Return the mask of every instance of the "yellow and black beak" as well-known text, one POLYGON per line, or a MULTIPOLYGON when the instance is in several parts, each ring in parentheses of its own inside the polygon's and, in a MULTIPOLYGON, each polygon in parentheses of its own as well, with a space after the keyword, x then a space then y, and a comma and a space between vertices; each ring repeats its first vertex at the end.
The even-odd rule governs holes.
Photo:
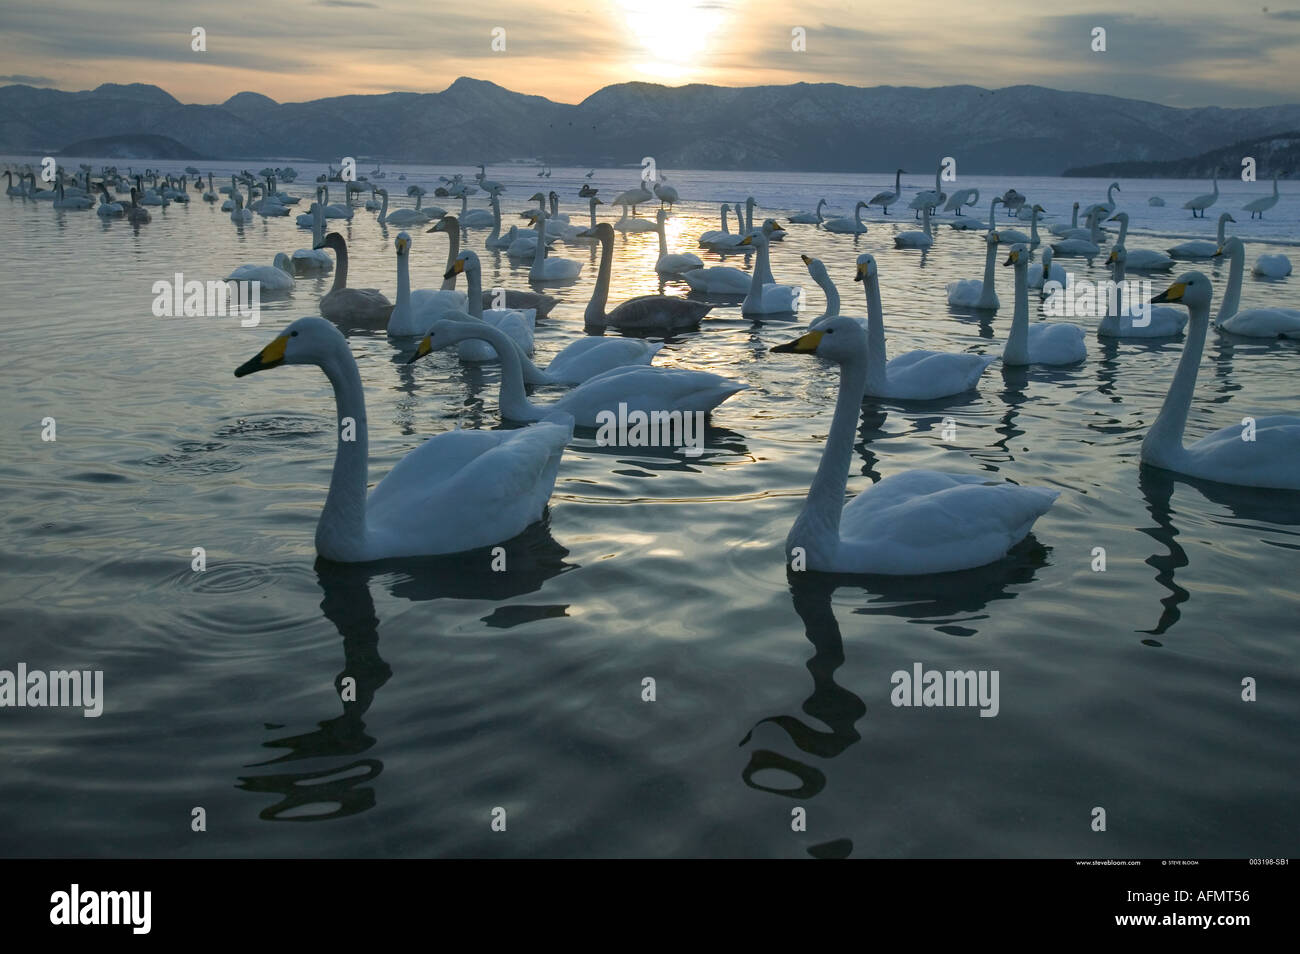
POLYGON ((737 244, 742 245, 753 245, 753 235, 747 235, 737 244))
POLYGON ((405 254, 408 250, 410 245, 409 240, 399 237, 395 243, 398 254, 405 254))
POLYGON ((1221 246, 1216 249, 1213 257, 1221 257, 1224 252, 1224 248, 1221 246))
POLYGON ((1112 264, 1118 261, 1118 252, 1113 250, 1110 254, 1107 259, 1107 264, 1112 264))
POLYGON ((281 335, 273 340, 256 355, 235 369, 234 373, 235 377, 241 377, 263 370, 275 367, 283 363, 289 335, 281 335))
POLYGON ((864 281, 869 272, 869 266, 865 263, 859 263, 856 268, 854 281, 864 281))
POLYGON ((769 349, 773 353, 785 353, 808 354, 815 353, 825 332, 819 330, 807 332, 797 339, 769 349))
POLYGON ((811 258, 805 254, 801 254, 801 258, 804 264, 807 265, 811 264, 812 260, 811 258))
POLYGON ((449 279, 464 272, 465 264, 465 260, 458 257, 444 275, 444 279, 449 279))
POLYGON ((1011 251, 1007 259, 1003 264, 1004 266, 1017 264, 1019 257, 1019 251, 1011 251))
POLYGON ((1182 300, 1186 287, 1185 283, 1180 282, 1172 285, 1162 293, 1151 300, 1151 303, 1155 303, 1178 302, 1182 300))
POLYGON ((431 335, 426 335, 420 342, 415 352, 406 364, 411 364, 432 352, 431 335))
POLYGON ((772 226, 773 231, 784 231, 783 227, 781 226, 779 222, 774 220, 772 226))

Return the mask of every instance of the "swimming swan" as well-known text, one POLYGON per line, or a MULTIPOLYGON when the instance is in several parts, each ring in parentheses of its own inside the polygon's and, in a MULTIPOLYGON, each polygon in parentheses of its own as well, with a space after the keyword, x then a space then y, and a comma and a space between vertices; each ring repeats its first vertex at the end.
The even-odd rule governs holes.
POLYGON ((1300 309, 1279 307, 1254 308, 1239 312, 1244 266, 1244 245, 1238 237, 1232 237, 1226 241, 1219 254, 1228 256, 1230 263, 1229 279, 1216 320, 1216 328, 1230 333, 1250 337, 1273 338, 1277 337, 1300 338, 1300 309))
POLYGON ((320 314, 326 318, 337 321, 387 322, 393 308, 392 303, 377 289, 347 288, 348 256, 346 243, 342 235, 331 231, 323 240, 322 247, 334 250, 337 262, 332 288, 319 301, 320 314))
POLYGON ((996 231, 990 231, 985 235, 986 247, 986 261, 982 280, 968 279, 950 283, 946 286, 948 303, 956 307, 995 311, 1001 306, 995 288, 995 275, 997 248, 1000 240, 996 231))
POLYGON ((1027 267, 1032 254, 1026 246, 1019 244, 1012 248, 1004 265, 1014 266, 1015 279, 1015 299, 1012 323, 1002 358, 1004 366, 1023 366, 1032 364, 1053 365, 1070 365, 1085 360, 1087 355, 1083 329, 1077 325, 1061 322, 1036 322, 1031 325, 1028 316, 1027 267))
POLYGON ((596 228, 585 231, 584 237, 599 239, 601 247, 601 257, 596 284, 584 314, 585 325, 590 328, 614 327, 639 330, 659 329, 668 331, 696 327, 711 309, 712 305, 679 297, 659 295, 645 295, 632 298, 618 305, 610 311, 606 312, 613 261, 613 229, 609 223, 599 223, 596 228))

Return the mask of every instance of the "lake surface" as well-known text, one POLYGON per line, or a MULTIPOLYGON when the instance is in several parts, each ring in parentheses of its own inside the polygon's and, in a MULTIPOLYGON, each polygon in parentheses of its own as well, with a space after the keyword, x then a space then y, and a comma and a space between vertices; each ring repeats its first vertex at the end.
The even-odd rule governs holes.
MULTIPOLYGON (((915 348, 1000 353, 1011 316, 1011 269, 997 269, 1003 311, 984 321, 948 310, 944 283, 982 274, 982 233, 941 230, 928 255, 893 249, 894 231, 917 226, 908 211, 870 212, 865 236, 836 235, 785 219, 825 195, 836 213, 892 185, 892 177, 667 171, 684 198, 668 228, 678 252, 717 224, 717 202, 752 196, 790 230, 772 254, 776 278, 808 289, 800 320, 757 324, 741 318, 737 299, 667 345, 656 363, 717 371, 751 386, 716 411, 702 457, 605 447, 578 435, 563 458, 547 521, 509 544, 509 573, 457 558, 349 568, 316 561, 312 536, 333 465, 334 403, 317 369, 291 366, 237 381, 231 373, 292 319, 312 313, 331 279, 298 279, 290 297, 263 301, 260 327, 229 318, 154 318, 154 281, 212 278, 311 244, 292 216, 239 226, 196 196, 139 227, 13 198, 0 203, 4 455, 0 533, 0 668, 103 670, 104 714, 92 720, 76 709, 0 708, 0 854, 7 856, 1295 856, 1300 850, 1295 804, 1300 748, 1300 667, 1295 580, 1300 569, 1300 495, 1204 484, 1138 465, 1139 445, 1169 385, 1182 340, 1101 344, 1089 328, 1087 363, 1072 369, 988 370, 977 394, 929 407, 865 400, 848 492, 912 467, 978 473, 1062 491, 1057 502, 1005 561, 967 573, 879 581, 787 573, 781 547, 820 458, 838 382, 837 368, 812 358, 768 353, 824 308, 799 253, 825 260, 849 314, 866 314, 853 263, 863 250, 878 257, 891 355, 915 348), (998 671, 1000 709, 894 707, 891 673, 924 669, 998 671), (205 808, 207 832, 190 831, 193 808, 205 808), (792 831, 792 808, 807 809, 807 831, 792 831), (340 701, 343 677, 356 679, 356 701, 340 701), (191 570, 193 547, 206 549, 206 571, 191 570), (44 418, 56 418, 57 441, 41 440, 44 418), (1241 700, 1245 678, 1256 680, 1258 701, 1241 700), (1091 829, 1095 807, 1106 809, 1106 832, 1091 829)), ((414 364, 382 334, 351 336, 368 402, 372 483, 422 440, 456 426, 498 428, 497 366, 465 366, 444 352, 414 364)), ((1189 441, 1248 416, 1298 412, 1300 343, 1230 339, 1211 331, 1188 424, 1189 441)), ((1234 211, 1248 254, 1297 251, 1300 203, 1290 194, 1260 223, 1238 208, 1270 187, 1231 182, 1203 223, 1179 207, 1207 183, 1125 181, 1119 204, 1135 216, 1130 248, 1167 248, 1166 236, 1212 237, 1218 211, 1234 211)), ((352 223, 331 222, 350 242, 350 283, 395 293, 394 229, 358 208, 352 223)), ((589 247, 557 244, 554 254, 589 263, 537 333, 539 365, 580 333, 597 266, 589 247)), ((961 180, 988 196, 1013 185, 1062 220, 1072 203, 1103 200, 1107 181, 1021 178, 961 180)), ((654 232, 617 238, 612 302, 658 289, 654 232)), ((494 169, 512 219, 541 181, 575 214, 585 170, 494 169)), ((438 287, 447 240, 413 227, 412 286, 438 287)), ((526 267, 482 249, 483 229, 472 230, 487 286, 527 287, 526 267)), ((1243 305, 1300 305, 1299 278, 1271 283, 1246 277, 1243 305)), ((390 166, 389 191, 462 170, 390 166)), ((603 197, 636 185, 636 170, 597 170, 603 197)), ((320 165, 299 162, 292 195, 310 195, 320 165)), ((1227 263, 1197 263, 1221 288, 1227 263)), ((934 180, 907 176, 904 198, 934 180)), ((248 163, 212 163, 218 178, 248 163)), ((1078 277, 1106 275, 1073 259, 1078 277)))

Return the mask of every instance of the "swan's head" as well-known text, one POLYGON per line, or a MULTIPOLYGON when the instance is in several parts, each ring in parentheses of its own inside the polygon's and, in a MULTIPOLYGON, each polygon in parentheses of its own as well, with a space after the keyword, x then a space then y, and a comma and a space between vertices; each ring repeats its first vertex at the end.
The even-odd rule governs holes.
POLYGON ((450 279, 467 271, 476 272, 480 269, 480 263, 476 253, 471 250, 465 250, 460 253, 444 275, 444 279, 450 279))
POLYGON ((1107 221, 1118 221, 1122 223, 1127 223, 1129 219, 1129 215, 1125 212, 1119 212, 1109 218, 1107 221))
POLYGON ((814 258, 807 255, 801 255, 801 258, 811 276, 820 284, 829 283, 829 275, 825 265, 820 259, 814 258))
POLYGON ((1014 266, 1018 268, 1022 268, 1026 267, 1032 259, 1032 253, 1027 245, 1023 243, 1018 243, 1012 246, 1007 259, 1003 264, 1006 266, 1014 266))
POLYGON ((545 196, 539 191, 530 197, 528 201, 534 201, 538 202, 545 201, 545 196))
POLYGON ((1039 204, 1035 204, 1030 211, 1041 213, 1046 213, 1047 210, 1039 204))
POLYGON ((294 321, 256 355, 234 370, 235 377, 240 377, 286 364, 311 364, 322 365, 336 353, 341 346, 346 349, 346 339, 332 323, 320 317, 305 317, 294 321))
POLYGON ((325 248, 329 248, 340 254, 346 252, 346 243, 342 235, 337 232, 329 232, 319 245, 314 245, 313 249, 325 248))
POLYGON ((1000 237, 998 231, 991 231, 986 233, 985 240, 987 245, 994 246, 1000 243, 1000 237))
POLYGON ((277 253, 273 261, 274 266, 290 275, 294 275, 294 269, 292 261, 288 254, 282 252, 277 253))
POLYGON ((762 224, 762 230, 767 234, 777 231, 784 231, 781 226, 778 220, 768 218, 762 224))
POLYGON ((862 253, 857 260, 857 266, 854 281, 866 281, 870 279, 874 279, 878 277, 877 264, 873 256, 869 253, 862 253))
POLYGON ((1229 213, 1225 212, 1220 215, 1220 223, 1231 222, 1235 224, 1235 220, 1229 213))
POLYGON ((1202 305, 1208 312, 1213 290, 1210 280, 1200 271, 1192 271, 1179 276, 1178 280, 1163 292, 1151 300, 1152 303, 1176 303, 1186 305, 1190 308, 1202 305))
POLYGON ((426 233, 436 232, 455 233, 459 228, 459 221, 457 217, 453 215, 444 215, 441 219, 430 228, 426 230, 426 233))
POLYGON ((597 224, 594 228, 584 230, 577 235, 578 238, 594 238, 599 239, 602 243, 607 242, 612 243, 614 239, 613 228, 609 223, 602 222, 597 224))
POLYGON ((429 332, 419 343, 415 352, 406 364, 410 364, 435 351, 444 350, 464 340, 475 338, 490 341, 483 328, 491 328, 483 322, 466 313, 453 311, 449 311, 433 325, 429 332))
POLYGON ((1077 201, 1073 203, 1073 209, 1077 211, 1080 207, 1080 203, 1077 201))
POLYGON ((405 256, 409 252, 411 241, 409 234, 404 231, 400 231, 396 237, 394 242, 397 253, 399 257, 405 256))
POLYGON ((755 246, 760 247, 769 245, 768 236, 761 230, 745 235, 745 237, 737 244, 741 246, 755 246))
POLYGON ((770 349, 772 353, 812 354, 841 364, 864 357, 867 347, 866 333, 857 320, 849 316, 837 316, 820 325, 818 329, 810 331, 794 340, 770 349))
POLYGON ((1215 251, 1215 258, 1240 251, 1244 252, 1244 246, 1239 238, 1233 236, 1227 238, 1221 246, 1215 251))

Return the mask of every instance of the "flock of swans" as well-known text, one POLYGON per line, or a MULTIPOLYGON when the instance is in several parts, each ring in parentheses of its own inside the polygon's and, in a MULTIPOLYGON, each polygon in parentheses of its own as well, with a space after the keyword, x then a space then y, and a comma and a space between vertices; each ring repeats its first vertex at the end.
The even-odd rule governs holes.
MULTIPOLYGON (((799 233, 771 217, 756 220, 754 199, 720 205, 720 227, 698 235, 702 252, 753 256, 749 272, 668 248, 666 223, 679 194, 660 181, 624 191, 605 204, 590 185, 581 187, 587 214, 563 214, 556 192, 533 194, 519 224, 503 229, 501 186, 480 167, 474 185, 454 176, 435 195, 460 200, 459 210, 423 205, 424 189, 409 188, 414 207, 391 210, 387 189, 371 184, 369 206, 381 226, 394 225, 395 301, 376 288, 351 286, 347 242, 326 220, 353 218, 361 190, 346 182, 346 203, 330 204, 326 180, 296 223, 313 234, 311 247, 232 271, 230 279, 258 279, 268 291, 292 286, 296 276, 334 274, 316 315, 293 321, 234 373, 239 377, 285 365, 315 365, 333 387, 339 423, 352 422, 353 439, 340 438, 315 541, 320 556, 345 563, 461 552, 506 542, 543 517, 575 428, 595 428, 601 414, 622 406, 647 413, 710 413, 748 385, 710 372, 655 366, 662 345, 644 338, 700 328, 723 295, 751 320, 800 321, 801 288, 773 275, 772 248, 799 233), (495 431, 457 430, 433 436, 403 458, 369 493, 365 394, 344 332, 357 328, 384 329, 413 361, 450 349, 464 362, 500 362, 500 417, 527 426, 495 431), (572 284, 586 264, 553 253, 557 241, 599 251, 598 273, 584 315, 584 329, 543 368, 533 363, 535 330, 560 300, 546 286, 572 284), (691 296, 648 294, 610 305, 616 231, 658 233, 657 278, 687 285, 691 296), (470 229, 489 229, 482 247, 528 263, 530 289, 484 289, 479 253, 461 246, 470 229), (427 227, 449 243, 439 288, 411 289, 409 232, 427 227), (529 387, 564 389, 553 401, 535 401, 529 387), (623 210, 615 223, 598 221, 598 208, 606 204, 623 210), (469 208, 470 195, 485 192, 489 208, 469 208), (659 202, 653 219, 639 217, 636 207, 659 202)), ((1103 200, 1073 211, 1071 223, 1039 229, 1045 209, 1014 190, 991 198, 987 223, 961 212, 979 203, 978 188, 945 194, 938 174, 934 186, 910 200, 921 228, 895 232, 889 254, 924 253, 935 245, 937 215, 951 210, 954 241, 970 230, 985 244, 983 275, 946 285, 949 307, 992 318, 1002 306, 996 289, 1000 268, 1008 268, 1014 305, 999 354, 912 350, 890 356, 879 262, 872 252, 859 253, 852 279, 864 289, 865 317, 840 314, 841 296, 825 264, 805 254, 801 263, 826 296, 826 310, 799 335, 771 352, 819 357, 840 367, 839 392, 822 458, 784 548, 791 566, 825 572, 904 575, 966 570, 1001 559, 1052 506, 1059 491, 991 479, 985 474, 912 470, 893 474, 844 503, 857 423, 864 398, 927 402, 928 409, 976 390, 989 367, 1075 367, 1088 360, 1085 328, 1063 320, 1030 320, 1029 294, 1063 295, 1064 260, 1102 255, 1117 284, 1130 272, 1168 272, 1179 260, 1218 259, 1231 263, 1214 325, 1222 332, 1259 338, 1300 337, 1300 309, 1278 306, 1240 310, 1246 249, 1221 214, 1216 242, 1188 242, 1164 250, 1128 248, 1131 213, 1116 209, 1117 182, 1103 200), (1030 228, 998 227, 998 205, 1030 228)), ((1110 338, 1184 337, 1182 355, 1160 412, 1142 443, 1141 461, 1193 477, 1251 487, 1300 490, 1300 417, 1281 415, 1256 419, 1253 441, 1235 423, 1189 445, 1183 436, 1211 318, 1214 288, 1205 273, 1191 269, 1152 299, 1148 323, 1111 302, 1095 333, 1110 338)), ((233 221, 286 216, 299 199, 277 191, 274 171, 261 182, 247 174, 222 187, 233 221)), ((822 208, 785 217, 788 223, 861 243, 869 230, 862 211, 902 201, 900 169, 893 188, 857 203, 851 216, 825 217, 822 208)), ((173 202, 188 180, 155 175, 148 191, 143 176, 100 180, 99 198, 109 199, 108 186, 127 189, 134 210, 152 193, 173 202)), ((1254 263, 1254 275, 1289 275, 1290 263, 1277 255, 1254 263)), ((195 176, 204 201, 218 201, 211 177, 195 176)), ((1211 201, 1188 203, 1198 218, 1218 197, 1217 183, 1211 201)), ((1273 198, 1251 203, 1253 216, 1277 204, 1273 198)), ((58 202, 69 194, 61 178, 58 202)))

